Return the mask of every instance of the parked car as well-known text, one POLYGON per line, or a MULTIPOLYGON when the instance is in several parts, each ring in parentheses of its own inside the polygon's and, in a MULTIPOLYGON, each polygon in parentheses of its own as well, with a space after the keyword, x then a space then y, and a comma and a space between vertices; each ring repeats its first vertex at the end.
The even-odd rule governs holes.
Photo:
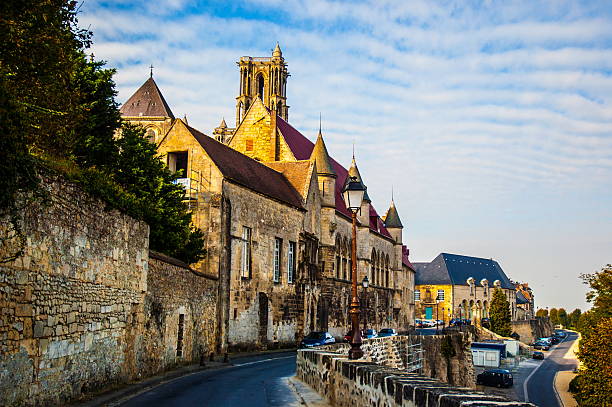
POLYGON ((554 344, 558 344, 560 342, 560 338, 556 336, 553 335, 551 338, 551 343, 554 344))
POLYGON ((533 360, 534 359, 538 359, 543 360, 544 358, 544 353, 539 351, 534 351, 532 355, 533 360))
POLYGON ((301 341, 300 346, 301 348, 305 348, 324 345, 328 344, 335 343, 335 338, 328 332, 314 331, 310 333, 301 341))
POLYGON ((504 387, 513 387, 513 377, 511 373, 507 370, 503 369, 491 369, 483 372, 478 375, 476 380, 477 384, 489 386, 504 387))
POLYGON ((490 327, 490 323, 489 318, 482 318, 481 321, 481 325, 485 328, 489 329, 490 327))
POLYGON ((397 336, 398 334, 396 330, 394 329, 388 328, 384 328, 378 333, 378 337, 386 337, 397 336))
POLYGON ((421 319, 415 319, 415 327, 418 328, 423 328, 423 323, 421 319))
POLYGON ((437 325, 439 326, 443 326, 445 324, 443 320, 436 320, 437 325))
POLYGON ((423 320, 422 323, 424 327, 434 327, 436 326, 436 322, 432 320, 423 320))
POLYGON ((378 337, 378 332, 374 329, 367 329, 363 332, 362 337, 364 339, 370 339, 378 337))
POLYGON ((565 338, 567 335, 568 334, 564 331, 560 330, 555 330, 555 333, 553 333, 561 338, 565 338))
POLYGON ((546 342, 537 342, 533 345, 534 349, 544 350, 547 351, 550 349, 550 345, 546 342))

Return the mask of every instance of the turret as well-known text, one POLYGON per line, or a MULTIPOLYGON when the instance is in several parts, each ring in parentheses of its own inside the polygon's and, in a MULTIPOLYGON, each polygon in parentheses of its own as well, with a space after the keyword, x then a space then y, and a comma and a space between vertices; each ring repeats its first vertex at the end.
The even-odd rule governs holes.
POLYGON ((402 244, 402 231, 403 227, 395 205, 392 197, 391 204, 384 218, 385 226, 397 244, 402 244))
POLYGON ((310 160, 315 162, 320 193, 322 200, 322 207, 328 207, 335 208, 335 189, 337 176, 335 172, 321 133, 321 128, 319 131, 316 142, 311 155, 310 160))

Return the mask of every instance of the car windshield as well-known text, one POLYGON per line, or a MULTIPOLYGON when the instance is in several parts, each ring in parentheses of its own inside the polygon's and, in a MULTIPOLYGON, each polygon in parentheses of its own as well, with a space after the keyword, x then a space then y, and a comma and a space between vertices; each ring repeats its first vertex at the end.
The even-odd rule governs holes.
POLYGON ((306 336, 305 339, 324 339, 325 337, 325 333, 323 332, 312 332, 306 336))
POLYGON ((375 332, 371 329, 368 329, 364 332, 369 335, 374 333, 375 332))
POLYGON ((379 332, 384 333, 391 333, 394 331, 391 329, 383 329, 379 332))

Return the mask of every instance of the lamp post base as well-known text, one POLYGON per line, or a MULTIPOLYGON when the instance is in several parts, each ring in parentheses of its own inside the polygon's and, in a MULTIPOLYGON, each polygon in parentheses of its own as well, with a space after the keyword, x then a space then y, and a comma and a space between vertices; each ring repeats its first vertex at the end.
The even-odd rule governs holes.
POLYGON ((364 354, 361 348, 362 342, 361 332, 359 328, 358 321, 354 321, 351 342, 351 348, 348 353, 349 359, 353 360, 362 358, 364 354))

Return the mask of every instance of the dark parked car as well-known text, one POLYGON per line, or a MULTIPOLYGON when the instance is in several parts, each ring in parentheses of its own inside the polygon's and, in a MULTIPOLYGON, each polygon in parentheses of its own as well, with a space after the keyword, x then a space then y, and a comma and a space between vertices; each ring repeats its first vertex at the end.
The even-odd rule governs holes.
POLYGON ((490 322, 488 318, 482 318, 481 321, 481 325, 485 328, 489 329, 490 327, 490 322))
POLYGON ((363 332, 362 337, 364 339, 369 339, 378 337, 378 332, 374 329, 367 329, 363 332))
POLYGON ((301 342, 299 346, 303 348, 306 347, 306 348, 315 346, 319 346, 327 344, 335 343, 335 339, 330 333, 326 332, 310 332, 301 342))
POLYGON ((480 384, 488 386, 505 387, 513 387, 513 379, 512 375, 508 370, 500 369, 490 369, 492 370, 487 370, 477 376, 477 384, 480 384))
POLYGON ((536 349, 548 351, 550 349, 550 345, 548 343, 544 342, 537 342, 532 346, 536 349))
POLYGON ((544 358, 544 353, 539 351, 534 351, 532 355, 533 360, 534 359, 538 359, 543 360, 544 358))
POLYGON ((397 336, 398 334, 396 330, 394 329, 388 328, 384 328, 378 333, 378 337, 384 337, 397 336))

